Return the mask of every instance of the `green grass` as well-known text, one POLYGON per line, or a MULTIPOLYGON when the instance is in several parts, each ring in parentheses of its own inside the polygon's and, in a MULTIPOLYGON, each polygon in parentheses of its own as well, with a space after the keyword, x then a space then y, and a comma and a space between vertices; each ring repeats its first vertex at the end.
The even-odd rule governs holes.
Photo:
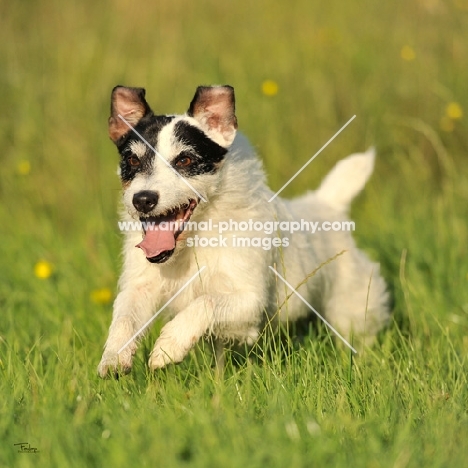
POLYGON ((347 467, 465 467, 468 432, 468 261, 468 172, 467 168, 468 56, 466 1, 351 2, 282 2, 158 1, 145 6, 128 2, 64 2, 47 0, 2 3, 0 37, 0 142, 2 165, 0 182, 0 313, 0 467, 125 467, 129 466, 264 467, 328 466, 347 467), (283 193, 289 197, 314 187, 338 159, 375 144, 379 155, 375 174, 353 208, 357 242, 379 261, 395 298, 394 321, 371 352, 355 359, 332 345, 324 329, 285 344, 274 338, 253 349, 250 360, 229 354, 223 378, 216 377, 209 344, 201 345, 182 363, 152 375, 145 364, 158 330, 154 329, 140 347, 132 374, 119 380, 99 380, 96 371, 111 316, 111 305, 90 301, 91 292, 104 287, 115 291, 121 260, 117 216, 120 183, 115 175, 117 154, 106 133, 110 90, 118 83, 146 87, 149 102, 159 113, 185 112, 197 84, 228 83, 236 87, 239 124, 263 157, 271 186, 276 190, 355 113, 358 118, 283 193), (52 277, 43 280, 34 275, 34 265, 43 259, 54 266, 52 277), (261 94, 261 83, 268 78, 278 82, 280 92, 272 98, 261 94), (466 116, 453 121, 445 114, 448 103, 457 102, 466 116), (14 443, 29 442, 39 454, 18 454, 14 443), (405 45, 414 51, 414 60, 403 60, 400 53, 405 45), (25 162, 30 163, 30 173, 20 173, 25 162))

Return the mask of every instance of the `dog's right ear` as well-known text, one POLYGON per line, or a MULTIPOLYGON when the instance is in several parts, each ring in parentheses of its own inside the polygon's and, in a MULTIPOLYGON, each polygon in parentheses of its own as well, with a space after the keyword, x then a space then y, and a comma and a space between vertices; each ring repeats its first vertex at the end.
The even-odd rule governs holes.
POLYGON ((117 143, 120 138, 127 134, 131 130, 127 123, 133 127, 147 114, 152 111, 151 110, 145 99, 145 89, 141 88, 133 88, 121 86, 116 86, 113 90, 111 96, 111 115, 108 122, 109 135, 113 142, 117 143))

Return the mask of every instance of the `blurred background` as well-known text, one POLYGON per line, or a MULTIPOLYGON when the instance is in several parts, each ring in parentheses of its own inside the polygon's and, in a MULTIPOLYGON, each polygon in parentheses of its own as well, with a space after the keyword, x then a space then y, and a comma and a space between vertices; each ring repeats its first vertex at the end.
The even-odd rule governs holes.
POLYGON ((125 0, 20 0, 0 2, 0 393, 7 395, 0 403, 0 466, 38 467, 35 457, 18 455, 13 443, 27 441, 38 448, 51 466, 129 466, 148 452, 140 466, 155 466, 151 453, 163 453, 169 467, 193 459, 201 466, 248 466, 271 466, 311 466, 298 460, 321 454, 317 465, 352 466, 463 466, 466 461, 466 357, 468 353, 468 131, 468 0, 345 1, 183 0, 132 2, 125 0), (289 198, 314 188, 337 161, 351 153, 377 147, 376 171, 353 207, 357 242, 380 266, 395 299, 394 320, 366 361, 343 360, 327 342, 314 338, 296 352, 265 363, 228 366, 226 380, 215 383, 205 352, 193 353, 183 364, 156 375, 148 374, 146 359, 158 330, 153 330, 136 355, 133 375, 119 381, 99 381, 95 371, 107 335, 121 262, 121 236, 117 224, 121 185, 116 174, 118 154, 107 133, 111 89, 118 84, 146 88, 148 101, 156 113, 185 113, 198 84, 229 84, 235 87, 239 125, 262 157, 271 188, 276 191, 355 114, 353 122, 281 194, 289 198), (304 419, 302 435, 287 421, 288 415, 304 419), (4 452, 11 451, 9 461, 2 461, 4 452))
MULTIPOLYGON (((95 318, 105 330, 120 264, 120 235, 116 225, 120 188, 116 170, 119 156, 107 136, 110 91, 117 84, 146 87, 148 100, 156 113, 184 113, 199 84, 229 84, 235 87, 240 130, 249 137, 264 162, 271 188, 277 190, 355 113, 357 118, 282 194, 291 197, 315 186, 337 160, 375 144, 378 156, 374 177, 354 208, 357 224, 356 238, 381 263, 390 283, 398 290, 402 256, 420 281, 421 294, 441 295, 439 304, 468 321, 459 297, 467 282, 466 249, 467 156, 468 62, 468 1, 460 0, 363 1, 358 4, 333 0, 326 2, 223 1, 201 0, 193 3, 180 0, 146 2, 45 0, 1 3, 0 56, 0 145, 1 149, 0 230, 2 244, 0 304, 17 317, 27 315, 32 327, 23 329, 26 335, 46 321, 61 323, 69 309, 75 318, 85 318, 102 303, 107 311, 95 318), (56 310, 30 318, 30 311, 56 310)), ((400 309, 406 316, 406 308, 402 301, 400 309)))

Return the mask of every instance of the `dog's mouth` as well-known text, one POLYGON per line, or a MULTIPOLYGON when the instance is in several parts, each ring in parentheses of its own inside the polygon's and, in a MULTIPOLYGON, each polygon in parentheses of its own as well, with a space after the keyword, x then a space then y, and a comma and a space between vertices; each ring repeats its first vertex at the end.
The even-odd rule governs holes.
POLYGON ((196 200, 192 199, 189 202, 181 207, 177 207, 157 216, 141 217, 140 221, 142 225, 144 236, 143 240, 136 246, 142 249, 148 261, 152 263, 164 263, 171 257, 174 252, 176 245, 176 240, 185 228, 185 224, 189 221, 198 203, 196 200))

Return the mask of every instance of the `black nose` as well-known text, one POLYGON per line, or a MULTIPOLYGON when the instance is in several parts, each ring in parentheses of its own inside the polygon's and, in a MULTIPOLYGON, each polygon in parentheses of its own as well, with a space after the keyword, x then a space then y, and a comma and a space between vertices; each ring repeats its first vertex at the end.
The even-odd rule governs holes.
POLYGON ((148 213, 157 205, 159 196, 157 192, 152 191, 148 191, 144 190, 146 191, 141 191, 135 194, 133 197, 132 203, 139 212, 144 213, 148 213))

